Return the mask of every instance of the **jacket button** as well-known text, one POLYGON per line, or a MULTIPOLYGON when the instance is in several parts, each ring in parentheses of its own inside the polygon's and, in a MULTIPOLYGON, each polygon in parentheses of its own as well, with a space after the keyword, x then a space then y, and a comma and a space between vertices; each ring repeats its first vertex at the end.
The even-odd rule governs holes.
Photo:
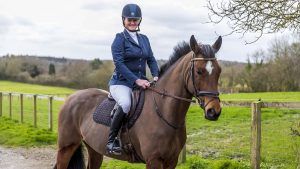
POLYGON ((138 66, 141 67, 141 65, 138 66))
POLYGON ((142 61, 141 57, 139 60, 142 61))

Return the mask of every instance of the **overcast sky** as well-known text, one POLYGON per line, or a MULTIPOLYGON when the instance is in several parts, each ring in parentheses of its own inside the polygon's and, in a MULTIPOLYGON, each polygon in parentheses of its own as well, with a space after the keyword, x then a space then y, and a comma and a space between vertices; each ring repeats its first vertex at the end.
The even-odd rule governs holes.
MULTIPOLYGON (((121 19, 121 12, 124 5, 128 3, 136 3, 141 7, 143 15, 143 20, 141 24, 141 33, 147 35, 150 40, 154 54, 157 59, 168 59, 175 45, 179 42, 184 40, 189 41, 190 36, 194 34, 198 41, 207 44, 212 44, 217 38, 216 33, 222 35, 227 34, 230 30, 225 22, 218 25, 205 23, 208 21, 208 10, 205 8, 206 0, 191 0, 187 1, 177 0, 144 0, 140 1, 128 0, 22 0, 0 0, 0 56, 7 54, 21 54, 62 57, 84 59, 92 59, 96 58, 105 59, 112 59, 110 46, 117 32, 123 31, 123 27, 121 19)), ((253 53, 256 49, 267 49, 268 45, 275 35, 266 35, 257 42, 250 45, 245 45, 245 40, 250 41, 254 39, 254 34, 241 39, 241 35, 237 34, 223 37, 223 44, 220 51, 217 56, 222 60, 241 61, 245 62, 248 55, 253 53)))

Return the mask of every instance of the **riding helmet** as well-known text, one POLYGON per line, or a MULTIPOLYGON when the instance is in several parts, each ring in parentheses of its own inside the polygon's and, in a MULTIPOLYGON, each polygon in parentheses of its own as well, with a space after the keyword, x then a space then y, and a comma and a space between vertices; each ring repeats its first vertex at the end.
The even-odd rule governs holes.
POLYGON ((142 18, 142 15, 141 10, 139 6, 135 4, 128 4, 124 6, 122 12, 122 18, 142 18))

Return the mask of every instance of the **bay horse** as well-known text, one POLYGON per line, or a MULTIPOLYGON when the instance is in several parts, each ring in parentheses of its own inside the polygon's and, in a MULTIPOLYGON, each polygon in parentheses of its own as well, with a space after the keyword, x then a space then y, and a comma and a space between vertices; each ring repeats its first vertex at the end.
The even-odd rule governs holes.
MULTIPOLYGON (((132 128, 127 132, 130 136, 132 145, 135 149, 137 154, 146 164, 146 169, 173 169, 176 167, 179 155, 186 141, 186 131, 185 118, 193 97, 197 99, 201 108, 204 109, 204 115, 207 120, 217 120, 221 113, 221 109, 218 88, 218 81, 221 71, 221 69, 216 59, 215 54, 220 48, 223 40, 220 36, 213 45, 198 44, 193 34, 190 39, 190 43, 184 43, 174 48, 174 52, 169 61, 161 67, 160 74, 160 78, 154 86, 145 91, 145 103, 142 112, 140 116, 132 128)), ((58 143, 57 160, 54 168, 60 169, 75 168, 85 168, 81 150, 82 143, 86 144, 88 155, 88 169, 99 169, 102 163, 103 155, 128 162, 130 158, 126 153, 119 156, 112 155, 107 153, 105 148, 108 138, 109 127, 94 122, 92 117, 96 107, 102 101, 107 98, 109 92, 99 89, 92 89, 80 90, 69 96, 60 110, 58 124, 58 143)))

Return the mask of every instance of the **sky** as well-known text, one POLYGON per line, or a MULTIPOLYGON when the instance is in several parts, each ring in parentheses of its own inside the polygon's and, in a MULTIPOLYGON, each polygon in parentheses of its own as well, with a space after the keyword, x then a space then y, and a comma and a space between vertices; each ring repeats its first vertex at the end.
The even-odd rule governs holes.
MULTIPOLYGON (((93 59, 98 58, 102 60, 112 59, 111 52, 111 45, 115 37, 116 33, 123 31, 121 16, 123 6, 129 3, 136 3, 141 7, 142 11, 143 19, 140 27, 141 33, 147 35, 150 41, 154 55, 156 59, 168 59, 173 50, 173 48, 178 42, 185 41, 189 41, 191 35, 195 35, 196 39, 203 44, 213 44, 219 35, 223 35, 227 34, 231 31, 227 23, 216 24, 208 23, 208 11, 205 6, 207 2, 204 0, 191 0, 187 1, 177 0, 129 0, 28 0, 24 1, 16 0, 0 0, 0 56, 8 54, 62 57, 78 59, 93 59)), ((221 48, 217 55, 218 59, 222 60, 246 62, 247 58, 252 54, 259 49, 266 50, 270 45, 270 41, 276 37, 280 37, 282 33, 272 34, 265 35, 255 43, 246 45, 244 41, 250 41, 255 39, 255 33, 249 34, 244 37, 240 34, 234 34, 223 37, 223 43, 221 48)))

